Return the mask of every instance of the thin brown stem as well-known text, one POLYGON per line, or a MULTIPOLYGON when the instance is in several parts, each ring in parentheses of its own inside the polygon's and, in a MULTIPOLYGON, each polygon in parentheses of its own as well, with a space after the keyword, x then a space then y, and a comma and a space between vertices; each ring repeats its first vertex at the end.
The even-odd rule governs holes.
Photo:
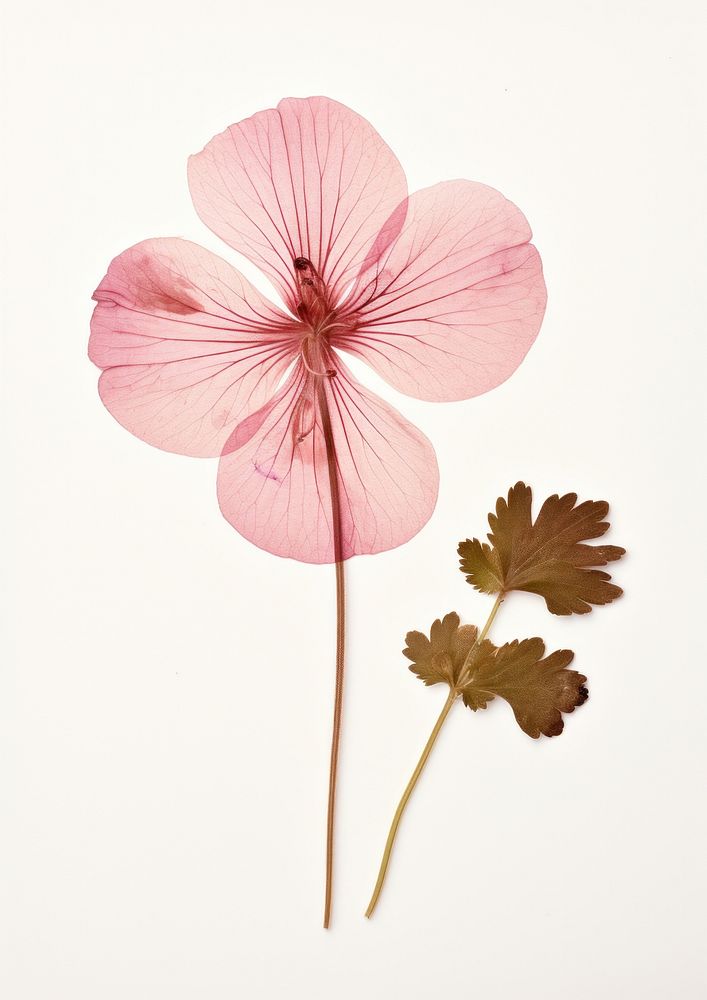
POLYGON ((345 597, 344 564, 342 558, 340 495, 336 452, 324 378, 319 378, 318 383, 318 399, 326 450, 331 498, 335 566, 336 574, 336 610, 337 620, 335 689, 329 779, 327 818, 325 901, 323 924, 325 929, 329 927, 332 906, 334 853, 335 807, 339 751, 343 703, 345 648, 345 597))
POLYGON ((375 909, 385 881, 395 840, 403 814, 412 793, 425 766, 443 725, 460 692, 460 688, 470 667, 473 652, 487 636, 504 598, 504 594, 499 594, 486 623, 474 642, 465 660, 456 685, 451 688, 447 699, 402 796, 397 808, 388 834, 376 883, 372 896, 365 914, 367 918, 371 917, 375 909))

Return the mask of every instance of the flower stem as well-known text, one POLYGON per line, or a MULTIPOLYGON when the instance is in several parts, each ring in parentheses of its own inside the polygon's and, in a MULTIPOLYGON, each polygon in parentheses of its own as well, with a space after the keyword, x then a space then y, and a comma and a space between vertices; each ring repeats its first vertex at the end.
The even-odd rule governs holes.
POLYGON ((337 560, 336 566, 337 639, 336 644, 336 663, 334 704, 330 761, 327 818, 326 879, 324 916, 323 925, 325 929, 329 927, 332 903, 333 879, 335 806, 343 700, 343 693, 345 650, 345 608, 344 563, 337 560))
POLYGON ((329 778, 327 820, 325 902, 323 924, 325 930, 329 927, 331 916, 333 884, 335 811, 339 751, 343 705, 345 646, 345 594, 344 563, 342 557, 340 497, 336 452, 329 410, 325 380, 321 377, 318 381, 318 398, 327 458, 331 500, 336 583, 336 613, 337 619, 335 688, 329 778))
MULTIPOLYGON (((449 694, 399 803, 390 828, 384 850, 376 884, 365 915, 368 919, 372 916, 381 893, 386 876, 394 843, 403 814, 412 793, 425 766, 446 719, 460 692, 458 687, 450 687, 449 694)), ((505 595, 499 594, 484 627, 477 637, 466 658, 460 674, 458 684, 463 681, 463 675, 468 672, 473 652, 486 637, 497 614, 505 595)))

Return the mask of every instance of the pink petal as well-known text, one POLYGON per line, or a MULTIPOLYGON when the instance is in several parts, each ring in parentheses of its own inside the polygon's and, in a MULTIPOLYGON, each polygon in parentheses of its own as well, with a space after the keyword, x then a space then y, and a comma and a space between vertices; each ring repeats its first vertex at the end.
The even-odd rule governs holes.
POLYGON ((94 295, 98 303, 92 317, 89 356, 104 371, 98 384, 102 400, 114 417, 135 435, 165 450, 196 456, 217 456, 239 421, 271 395, 297 350, 299 338, 294 321, 272 305, 233 268, 201 247, 181 239, 153 239, 133 246, 114 260, 94 295))
POLYGON ((341 104, 322 97, 282 100, 276 109, 265 110, 231 127, 211 140, 201 152, 190 158, 188 174, 191 193, 198 215, 220 238, 259 266, 271 278, 291 309, 298 302, 292 260, 301 256, 312 262, 336 301, 370 256, 374 243, 378 253, 396 234, 403 219, 393 211, 407 196, 406 178, 395 156, 367 121, 341 104))
POLYGON ((397 389, 419 398, 438 401, 455 400, 481 394, 507 379, 519 365, 537 335, 544 314, 546 293, 538 251, 528 243, 532 233, 522 212, 498 192, 481 184, 457 179, 420 191, 409 198, 407 217, 399 236, 386 250, 375 268, 360 276, 343 308, 353 328, 332 338, 333 345, 362 357, 397 389))
MULTIPOLYGON (((219 466, 218 485, 219 502, 224 516, 243 536, 272 553, 314 563, 335 562, 329 467, 315 378, 299 362, 276 398, 244 422, 227 444, 219 466)), ((423 527, 434 509, 439 481, 435 452, 426 437, 384 401, 357 383, 342 363, 332 358, 337 370, 336 378, 323 379, 338 465, 338 486, 341 499, 341 558, 391 549, 407 541, 423 527)))

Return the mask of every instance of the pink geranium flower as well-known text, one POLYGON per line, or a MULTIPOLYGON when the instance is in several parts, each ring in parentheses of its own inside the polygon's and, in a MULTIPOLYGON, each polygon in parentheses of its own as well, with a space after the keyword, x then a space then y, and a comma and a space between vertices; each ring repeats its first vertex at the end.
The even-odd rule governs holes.
MULTIPOLYGON (((231 247, 260 267, 277 289, 284 305, 271 303, 228 263, 192 242, 174 238, 146 240, 115 258, 95 293, 89 357, 103 370, 99 383, 100 397, 117 420, 140 438, 163 449, 193 456, 219 456, 218 497, 223 516, 244 536, 269 552, 309 562, 337 564, 340 611, 337 706, 343 662, 343 561, 353 555, 380 552, 405 543, 428 521, 437 499, 438 469, 431 442, 396 410, 357 381, 343 361, 341 351, 363 358, 396 389, 424 400, 457 400, 481 394, 505 380, 518 366, 538 333, 546 300, 541 264, 523 213, 494 189, 464 179, 442 183, 408 196, 404 173, 394 154, 366 121, 337 102, 320 97, 288 100, 225 130, 189 161, 189 185, 196 210, 205 224, 231 247)), ((332 823, 338 729, 335 724, 330 817, 332 823)))

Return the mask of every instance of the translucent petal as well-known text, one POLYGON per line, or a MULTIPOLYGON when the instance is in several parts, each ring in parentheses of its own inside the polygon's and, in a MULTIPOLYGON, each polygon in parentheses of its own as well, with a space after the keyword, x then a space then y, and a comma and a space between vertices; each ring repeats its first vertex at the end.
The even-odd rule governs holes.
POLYGON ((135 245, 116 258, 93 296, 98 303, 92 317, 89 356, 103 371, 98 385, 101 398, 114 417, 135 435, 163 449, 193 456, 218 456, 237 424, 271 396, 299 346, 299 334, 295 321, 269 303, 230 265, 197 245, 178 239, 153 239, 135 245))
POLYGON ((226 129, 189 160, 189 185, 196 209, 205 224, 227 243, 259 266, 273 281, 290 308, 298 302, 292 262, 299 257, 309 259, 337 301, 373 252, 380 253, 399 230, 403 216, 393 212, 407 197, 405 176, 395 156, 367 121, 344 106, 324 97, 282 100, 276 109, 266 110, 226 129))
POLYGON ((481 184, 459 180, 439 184, 409 196, 406 220, 396 240, 382 254, 376 266, 359 277, 342 311, 348 315, 347 328, 332 338, 333 345, 362 357, 397 389, 419 398, 436 401, 455 400, 480 394, 503 382, 519 365, 537 335, 545 309, 546 293, 539 254, 529 242, 532 233, 522 212, 498 192, 481 184))
POLYGON ((335 561, 331 487, 320 392, 325 394, 337 464, 337 487, 340 498, 341 558, 391 549, 407 541, 423 527, 435 507, 439 474, 434 450, 427 438, 389 405, 355 381, 343 364, 332 355, 330 361, 337 371, 335 379, 315 377, 299 362, 276 398, 242 423, 226 447, 219 466, 218 485, 219 502, 224 516, 245 537, 269 552, 319 564, 335 561))

